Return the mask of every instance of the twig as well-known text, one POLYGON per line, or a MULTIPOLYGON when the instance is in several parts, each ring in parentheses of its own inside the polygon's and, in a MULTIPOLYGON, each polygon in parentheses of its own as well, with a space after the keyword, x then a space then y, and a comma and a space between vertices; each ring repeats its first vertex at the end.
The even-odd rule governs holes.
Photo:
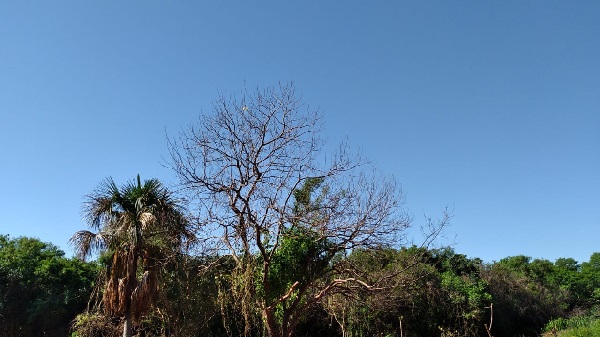
POLYGON ((488 327, 488 324, 484 324, 484 326, 489 337, 493 337, 491 333, 492 326, 493 322, 493 303, 488 307, 486 307, 486 309, 489 308, 490 310, 490 323, 488 327))

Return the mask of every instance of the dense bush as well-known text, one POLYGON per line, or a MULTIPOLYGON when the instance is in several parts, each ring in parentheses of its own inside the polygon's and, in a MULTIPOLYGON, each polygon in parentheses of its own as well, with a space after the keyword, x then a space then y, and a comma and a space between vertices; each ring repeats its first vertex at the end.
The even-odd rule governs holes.
MULTIPOLYGON (((489 305, 493 303, 493 322, 492 333, 494 337, 537 336, 544 331, 547 336, 600 336, 597 300, 600 271, 597 254, 582 264, 566 257, 553 262, 521 256, 508 257, 496 263, 485 265, 478 259, 471 259, 450 249, 429 249, 410 247, 399 249, 385 248, 354 251, 344 258, 370 287, 362 287, 361 291, 341 292, 311 308, 298 324, 295 336, 411 336, 485 336, 484 324, 490 321, 489 305)), ((101 263, 86 263, 64 257, 64 253, 54 246, 35 239, 0 236, 0 337, 67 336, 72 322, 72 337, 120 336, 121 321, 93 310, 85 311, 101 263)), ((136 322, 134 336, 238 336, 244 333, 243 315, 233 301, 239 300, 227 291, 235 281, 234 264, 228 257, 194 257, 183 254, 164 267, 166 290, 153 309, 136 322)), ((302 272, 302 259, 288 256, 292 252, 288 246, 282 256, 293 260, 294 270, 282 270, 283 274, 302 272)), ((255 328, 248 332, 250 336, 264 336, 264 331, 257 319, 255 328)), ((295 250, 304 252, 301 243, 295 250)))
POLYGON ((96 264, 85 263, 75 259, 68 259, 64 257, 64 253, 52 244, 44 243, 37 239, 21 237, 13 239, 4 235, 0 235, 0 336, 12 337, 17 336, 27 337, 34 336, 66 336, 71 322, 77 314, 84 310, 88 301, 97 273, 97 268, 96 264))

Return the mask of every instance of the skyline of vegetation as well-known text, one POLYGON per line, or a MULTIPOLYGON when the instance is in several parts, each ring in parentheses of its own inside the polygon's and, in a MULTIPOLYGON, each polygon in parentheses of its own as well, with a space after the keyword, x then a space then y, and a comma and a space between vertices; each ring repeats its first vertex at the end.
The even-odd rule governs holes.
MULTIPOLYGON (((597 267, 600 257, 600 252, 594 253, 589 260, 580 262, 568 257, 558 259, 554 262, 522 256, 510 256, 492 264, 482 264, 478 258, 470 259, 449 247, 424 250, 409 247, 399 250, 383 250, 367 252, 358 258, 373 269, 383 265, 400 269, 419 251, 419 266, 395 281, 399 285, 414 277, 411 286, 398 287, 393 293, 381 293, 372 298, 364 297, 357 302, 331 301, 326 307, 311 311, 299 325, 298 336, 315 336, 321 333, 342 336, 343 329, 354 332, 353 336, 366 336, 379 331, 398 331, 401 323, 404 336, 484 336, 483 324, 489 324, 489 306, 493 302, 494 316, 491 332, 495 336, 536 336, 546 331, 548 337, 553 330, 574 329, 591 331, 599 315, 600 271, 597 267), (336 322, 345 320, 343 328, 336 322), (472 334, 460 334, 470 329, 472 334)), ((90 322, 97 324, 87 329, 91 336, 112 331, 119 337, 123 330, 115 330, 114 321, 81 310, 95 302, 88 303, 95 287, 103 260, 84 262, 74 258, 65 258, 64 253, 51 244, 33 238, 0 236, 0 336, 16 336, 18 330, 24 336, 65 336, 72 323, 75 330, 90 322)), ((141 320, 134 331, 156 337, 167 329, 175 336, 227 336, 242 332, 243 327, 235 324, 225 328, 221 315, 234 308, 221 305, 207 294, 217 294, 224 272, 231 271, 232 265, 225 261, 209 272, 199 269, 209 260, 191 256, 186 262, 171 265, 167 285, 167 299, 179 303, 160 314, 156 310, 141 320), (167 311, 172 316, 166 320, 167 311)), ((236 314, 230 311, 227 316, 236 314)))
MULTIPOLYGON (((282 337, 327 335, 347 337, 392 336, 535 336, 555 320, 586 317, 593 321, 600 310, 600 253, 591 254, 589 261, 580 263, 571 258, 560 258, 554 262, 517 255, 490 264, 461 254, 448 247, 434 247, 453 216, 446 209, 420 226, 424 239, 418 245, 404 240, 414 221, 404 205, 404 193, 393 177, 382 173, 359 151, 342 142, 330 153, 321 136, 322 113, 303 104, 291 82, 271 88, 242 91, 241 97, 218 96, 211 112, 202 114, 197 122, 168 140, 171 167, 180 182, 170 190, 157 179, 143 180, 139 177, 120 185, 107 177, 86 198, 82 208, 89 230, 77 230, 70 239, 79 259, 64 260, 64 252, 34 239, 1 237, 6 251, 36 257, 45 272, 46 260, 79 264, 72 268, 97 271, 97 279, 82 279, 64 292, 88 292, 89 299, 86 310, 81 308, 82 295, 71 305, 67 299, 56 299, 56 291, 42 283, 31 295, 23 284, 37 283, 38 265, 20 266, 25 260, 14 262, 9 253, 1 255, 0 310, 20 302, 10 291, 29 295, 17 314, 14 309, 0 312, 3 334, 22 332, 29 337, 65 332, 68 326, 63 319, 71 317, 72 337, 131 336, 207 336, 282 337), (56 313, 61 303, 73 307, 49 325, 42 319, 44 310, 56 313), (98 258, 89 265, 82 261, 91 256, 98 258), (22 274, 23 267, 33 270, 22 274)), ((63 273, 58 267, 50 270, 49 277, 63 273)))

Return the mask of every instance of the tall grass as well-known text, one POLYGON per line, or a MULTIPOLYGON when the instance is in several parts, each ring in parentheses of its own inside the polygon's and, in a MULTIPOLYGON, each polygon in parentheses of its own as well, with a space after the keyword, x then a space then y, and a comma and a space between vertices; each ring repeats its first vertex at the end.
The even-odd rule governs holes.
POLYGON ((550 321, 545 328, 546 334, 543 336, 572 337, 600 337, 600 319, 596 317, 586 316, 578 316, 567 319, 561 318, 550 321))

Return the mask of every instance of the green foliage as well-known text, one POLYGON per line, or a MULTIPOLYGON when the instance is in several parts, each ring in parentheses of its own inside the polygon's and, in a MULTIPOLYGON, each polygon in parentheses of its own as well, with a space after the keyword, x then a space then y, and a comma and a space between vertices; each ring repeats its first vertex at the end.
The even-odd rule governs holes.
POLYGON ((483 280, 472 277, 464 276, 460 276, 450 272, 445 272, 441 274, 441 286, 448 295, 448 299, 451 305, 457 308, 458 317, 465 319, 480 318, 483 312, 484 306, 490 302, 492 298, 490 294, 486 293, 487 283, 483 280))
MULTIPOLYGON (((431 250, 411 247, 398 250, 388 249, 354 250, 347 259, 365 273, 363 279, 386 290, 358 292, 354 300, 344 302, 341 297, 333 297, 328 311, 337 316, 328 318, 323 307, 312 307, 298 324, 296 336, 341 335, 335 320, 342 322, 346 336, 399 335, 401 325, 404 336, 481 336, 483 324, 489 321, 485 307, 494 302, 494 323, 492 332, 495 337, 512 336, 537 336, 540 331, 546 331, 545 336, 571 337, 580 336, 600 336, 600 324, 597 316, 590 314, 566 318, 570 311, 563 303, 578 303, 577 310, 593 310, 594 292, 598 293, 598 253, 580 265, 573 259, 559 259, 554 263, 521 256, 506 258, 495 264, 483 267, 478 259, 471 259, 448 248, 431 250), (383 282, 383 275, 396 275, 383 282)), ((74 320, 72 337, 120 336, 118 321, 98 313, 76 314, 84 309, 94 282, 99 265, 63 257, 64 253, 52 245, 29 238, 11 238, 0 234, 0 336, 18 336, 67 335, 69 323, 74 320)), ((243 334, 243 325, 237 325, 234 318, 241 315, 232 299, 222 302, 219 289, 229 289, 235 264, 230 259, 213 257, 202 259, 182 255, 165 266, 163 284, 166 290, 160 310, 150 310, 139 323, 134 332, 148 336, 234 336, 243 334)), ((270 280, 273 299, 283 296, 293 282, 305 283, 327 272, 332 257, 327 255, 329 243, 319 240, 317 234, 297 226, 284 235, 272 261, 270 280)), ((261 335, 257 329, 249 335, 261 335)))
POLYGON ((295 282, 299 282, 297 288, 304 287, 327 272, 329 263, 333 254, 330 250, 331 244, 314 232, 301 227, 296 227, 287 231, 282 237, 280 246, 276 251, 271 262, 270 269, 268 276, 271 291, 268 295, 268 304, 285 294, 295 282))
MULTIPOLYGON (((598 293, 599 254, 592 255, 590 261, 580 264, 573 259, 563 258, 554 263, 524 256, 508 257, 495 264, 482 266, 479 259, 471 259, 448 248, 430 250, 414 247, 395 249, 387 248, 355 250, 347 258, 328 256, 331 246, 316 234, 297 225, 285 233, 274 255, 269 276, 272 301, 286 294, 295 281, 302 285, 327 273, 333 258, 352 265, 373 288, 351 293, 353 297, 346 297, 343 292, 304 312, 297 326, 295 336, 400 336, 426 336, 465 337, 486 335, 481 329, 489 320, 487 306, 494 302, 494 320, 492 333, 495 337, 536 336, 543 330, 545 337, 600 336, 600 328, 594 296, 598 293), (574 311, 580 313, 569 318, 574 311)), ((67 336, 70 321, 74 321, 71 337, 121 336, 119 320, 96 312, 83 312, 100 265, 65 258, 64 253, 54 246, 32 238, 15 238, 0 234, 0 336, 36 337, 45 335, 67 336)), ((235 281, 235 262, 226 257, 197 258, 181 254, 163 266, 163 286, 166 291, 159 300, 160 304, 143 316, 134 329, 134 335, 153 337, 164 336, 238 336, 244 334, 243 315, 232 296, 225 296, 235 281)), ((285 301, 278 304, 278 320, 289 303, 285 301)), ((249 331, 249 336, 258 336, 264 333, 258 328, 249 331)), ((294 300, 297 295, 294 291, 289 298, 294 300)))
POLYGON ((600 321, 596 321, 585 327, 580 327, 571 329, 564 332, 560 333, 559 337, 600 337, 600 321))
POLYGON ((600 337, 600 318, 589 316, 576 316, 568 319, 560 318, 551 321, 546 324, 545 331, 546 331, 545 336, 570 337, 600 337))
POLYGON ((121 327, 117 326, 106 316, 100 313, 92 313, 86 312, 76 316, 71 327, 72 332, 71 337, 119 337, 121 327))
POLYGON ((558 330, 563 330, 577 328, 586 327, 597 320, 597 318, 590 316, 576 316, 569 318, 560 318, 554 319, 548 322, 545 326, 544 331, 548 332, 558 330))
POLYGON ((98 268, 96 264, 85 263, 75 259, 68 259, 64 257, 64 253, 55 246, 42 242, 37 239, 22 237, 12 239, 5 235, 0 235, 0 336, 17 336, 66 335, 71 321, 75 318, 76 314, 84 309, 95 281, 98 268))
POLYGON ((310 177, 312 178, 307 178, 301 188, 295 189, 293 192, 295 203, 293 213, 296 214, 300 214, 305 213, 313 209, 318 207, 322 199, 323 195, 327 193, 327 189, 319 196, 317 198, 313 198, 314 192, 324 183, 324 178, 320 177, 310 177))
POLYGON ((581 276, 582 286, 583 290, 587 296, 588 300, 588 305, 600 305, 600 253, 597 252, 592 254, 589 261, 582 263, 581 268, 581 276))
POLYGON ((468 259, 465 255, 456 253, 453 249, 449 247, 444 248, 429 250, 425 256, 427 260, 434 265, 439 272, 446 272, 448 271, 459 276, 465 275, 474 276, 478 276, 481 264, 481 260, 477 259, 468 259))
POLYGON ((377 290, 365 290, 358 299, 336 298, 337 302, 330 304, 330 309, 339 323, 350 336, 399 335, 400 331, 407 336, 478 336, 482 329, 485 317, 485 307, 490 305, 491 297, 487 290, 487 283, 479 277, 480 260, 470 259, 448 248, 435 250, 413 247, 397 250, 389 248, 374 250, 355 250, 348 258, 350 264, 357 266, 364 272, 364 276, 377 290))
POLYGON ((487 291, 487 282, 481 279, 479 273, 480 260, 472 260, 461 254, 456 254, 452 249, 445 249, 442 255, 437 251, 433 251, 433 255, 438 261, 438 269, 442 298, 441 302, 438 306, 446 313, 441 315, 443 318, 440 325, 446 331, 454 331, 454 335, 461 336, 476 336, 481 329, 485 316, 485 307, 491 303, 492 299, 491 295, 487 291))
POLYGON ((589 261, 581 264, 571 258, 558 258, 555 263, 540 259, 533 260, 525 255, 504 258, 499 262, 485 268, 484 277, 488 282, 495 307, 494 336, 498 337, 518 335, 537 336, 538 332, 548 324, 561 324, 570 320, 563 319, 574 313, 588 312, 594 308, 600 298, 595 298, 595 294, 600 295, 600 253, 593 253, 589 261))
MULTIPOLYGON (((293 211, 294 218, 279 237, 279 242, 272 252, 267 267, 259 254, 256 260, 256 291, 259 298, 264 299, 265 305, 274 307, 276 318, 280 324, 284 323, 285 316, 292 317, 292 313, 301 319, 306 313, 294 309, 306 304, 306 295, 312 285, 331 271, 331 263, 335 256, 339 253, 339 249, 323 235, 313 229, 311 225, 312 221, 319 221, 319 210, 322 197, 328 190, 322 186, 324 178, 307 178, 301 187, 292 191, 295 201, 293 211), (264 268, 268 268, 267 272, 264 268)), ((305 308, 309 311, 314 308, 305 308)))

